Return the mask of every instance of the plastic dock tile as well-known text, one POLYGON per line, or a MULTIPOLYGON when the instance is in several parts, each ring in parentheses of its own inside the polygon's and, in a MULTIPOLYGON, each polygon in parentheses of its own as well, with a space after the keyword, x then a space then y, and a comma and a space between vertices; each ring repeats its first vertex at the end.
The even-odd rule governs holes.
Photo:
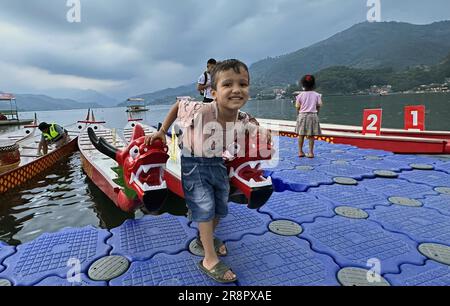
POLYGON ((450 187, 450 174, 443 172, 437 171, 417 170, 406 172, 400 174, 399 178, 407 180, 411 182, 417 183, 426 184, 433 187, 450 187))
POLYGON ((262 212, 269 213, 273 219, 284 219, 294 221, 298 223, 311 222, 318 216, 331 217, 335 215, 333 205, 327 201, 320 200, 308 193, 298 193, 287 191, 280 193, 274 193, 271 198, 260 210, 262 212))
POLYGON ((312 245, 312 249, 329 255, 333 257, 339 265, 343 266, 367 268, 368 261, 375 258, 382 262, 381 270, 381 274, 388 273, 398 273, 400 264, 406 263, 417 264, 422 264, 425 258, 417 251, 417 243, 403 235, 398 234, 386 231, 378 224, 374 222, 366 220, 355 220, 337 216, 331 219, 319 218, 312 224, 303 224, 304 232, 300 235, 310 241, 312 245))
POLYGON ((420 201, 424 204, 424 207, 438 210, 440 213, 445 215, 450 216, 450 195, 449 195, 439 194, 441 195, 432 196, 428 196, 420 201))
POLYGON ((6 269, 5 268, 2 264, 5 259, 15 253, 15 248, 4 243, 0 241, 0 272, 1 272, 6 269))
POLYGON ((341 154, 340 152, 336 153, 332 152, 320 154, 320 157, 323 158, 331 160, 340 160, 351 161, 359 159, 363 158, 361 157, 363 156, 356 154, 352 154, 352 150, 343 151, 345 150, 343 150, 341 154))
POLYGON ((305 158, 301 158, 297 157, 298 153, 296 153, 296 155, 292 157, 288 157, 287 159, 292 162, 293 162, 295 166, 312 166, 314 167, 323 165, 327 165, 331 164, 332 161, 328 159, 317 156, 313 159, 308 158, 304 157, 305 158))
POLYGON ((81 274, 80 277, 80 282, 78 282, 78 279, 72 279, 70 280, 66 278, 57 277, 55 276, 49 277, 36 284, 35 286, 90 286, 95 286, 99 287, 103 286, 107 286, 107 283, 105 282, 94 281, 88 278, 85 274, 81 274))
POLYGON ((414 155, 393 155, 385 158, 387 160, 393 160, 402 161, 409 164, 428 164, 437 165, 442 163, 442 161, 436 158, 414 155))
POLYGON ((356 179, 369 178, 375 177, 375 174, 370 170, 366 168, 349 165, 342 165, 332 164, 334 165, 329 165, 316 167, 316 170, 334 177, 348 177, 356 179))
POLYGON ((410 170, 413 168, 407 163, 401 162, 383 159, 379 160, 371 160, 363 159, 361 160, 357 160, 352 163, 353 164, 357 166, 366 168, 374 170, 388 170, 398 172, 404 170, 410 170))
MULTIPOLYGON (((260 235, 269 231, 268 227, 270 222, 272 221, 268 215, 259 213, 255 210, 248 209, 246 205, 242 205, 233 203, 229 203, 229 213, 227 217, 221 220, 215 232, 216 236, 224 241, 235 240, 241 239, 243 235, 250 234, 260 235)), ((197 230, 197 223, 194 222, 190 225, 197 230)))
POLYGON ((227 243, 229 254, 224 260, 233 270, 238 276, 238 284, 242 286, 297 286, 301 285, 330 286, 335 286, 339 285, 336 279, 336 274, 339 268, 330 257, 313 252, 307 242, 296 237, 283 237, 270 233, 260 236, 247 235, 240 241, 227 243))
POLYGON ((196 231, 187 225, 188 220, 183 217, 176 217, 168 214, 158 216, 146 216, 137 220, 128 220, 119 227, 111 230, 113 236, 106 242, 113 247, 110 255, 121 255, 127 257, 130 261, 143 260, 149 259, 157 253, 163 252, 170 254, 178 253, 187 248, 189 241, 196 237, 196 231))
POLYGON ((321 186, 318 188, 314 188, 310 190, 310 193, 316 196, 320 199, 325 199, 330 201, 336 206, 348 206, 363 209, 372 208, 377 205, 383 205, 388 206, 390 204, 386 196, 382 196, 375 192, 370 192, 363 188, 359 186, 352 186, 334 185, 329 186, 321 186))
POLYGON ((428 242, 446 244, 450 244, 450 216, 445 216, 434 210, 421 207, 413 207, 395 206, 397 205, 389 207, 378 207, 374 210, 369 212, 369 220, 375 221, 381 224, 387 230, 406 234, 412 239, 419 243, 424 243, 428 242))
POLYGON ((349 150, 349 153, 359 155, 364 157, 369 156, 377 156, 381 157, 386 156, 390 156, 394 155, 392 152, 384 151, 383 150, 367 149, 354 148, 349 150))
POLYGON ((45 278, 52 276, 66 277, 71 268, 68 264, 70 259, 74 259, 79 260, 81 267, 81 272, 87 272, 88 267, 96 260, 108 254, 110 247, 104 242, 111 234, 105 230, 99 230, 91 226, 80 229, 65 229, 58 233, 44 234, 32 242, 26 243, 17 247, 17 253, 6 259, 4 265, 8 268, 4 271, 3 275, 12 280, 15 286, 27 286, 35 284, 45 278))
POLYGON ((276 172, 271 175, 274 184, 275 190, 281 192, 287 190, 298 192, 302 192, 307 190, 308 188, 318 186, 324 184, 333 184, 333 177, 324 173, 315 170, 305 171, 299 170, 288 170, 280 171, 276 172))
POLYGON ((445 172, 449 174, 450 174, 450 162, 446 162, 444 163, 439 164, 436 166, 436 170, 444 171, 445 172))
POLYGON ((292 162, 289 160, 283 158, 280 160, 273 160, 268 162, 264 162, 264 163, 262 167, 265 171, 266 176, 269 176, 280 171, 285 170, 291 169, 291 170, 295 169, 296 165, 292 162))
POLYGON ((450 286, 450 266, 445 265, 429 260, 428 260, 424 266, 404 265, 401 268, 402 272, 399 274, 388 274, 384 277, 389 280, 392 285, 397 286, 450 286))
MULTIPOLYGON (((199 269, 198 264, 201 259, 187 252, 183 252, 176 255, 159 254, 146 261, 132 263, 129 269, 126 273, 110 282, 110 286, 218 286, 219 284, 210 278, 199 269)), ((233 282, 227 286, 234 286, 233 282)))
POLYGON ((405 180, 397 179, 375 178, 377 179, 365 180, 360 182, 360 186, 365 188, 374 193, 382 194, 388 197, 395 196, 401 197, 418 198, 422 198, 428 195, 435 195, 438 193, 433 190, 433 188, 423 184, 412 183, 405 180))

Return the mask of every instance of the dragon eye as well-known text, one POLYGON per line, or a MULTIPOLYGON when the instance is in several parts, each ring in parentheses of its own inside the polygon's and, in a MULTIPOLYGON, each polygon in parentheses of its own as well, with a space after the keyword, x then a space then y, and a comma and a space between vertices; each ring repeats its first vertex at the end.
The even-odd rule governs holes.
POLYGON ((134 146, 134 147, 130 149, 129 154, 133 159, 136 159, 138 157, 139 153, 139 148, 136 146, 134 146))

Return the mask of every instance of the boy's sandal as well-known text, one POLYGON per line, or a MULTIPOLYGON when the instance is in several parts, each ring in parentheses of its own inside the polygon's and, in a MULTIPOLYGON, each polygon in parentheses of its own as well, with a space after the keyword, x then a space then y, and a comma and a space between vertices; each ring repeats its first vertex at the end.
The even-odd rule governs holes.
POLYGON ((229 271, 230 271, 234 274, 232 270, 225 264, 221 261, 220 261, 210 270, 206 269, 203 265, 203 260, 201 260, 198 264, 199 268, 208 276, 213 279, 217 282, 222 283, 232 283, 238 280, 236 275, 233 279, 227 280, 229 279, 225 279, 225 274, 229 271))
POLYGON ((298 157, 301 158, 305 157, 306 156, 303 152, 302 154, 299 154, 298 157))
POLYGON ((311 159, 315 157, 315 155, 313 154, 307 154, 307 156, 306 154, 307 158, 311 158, 311 159))
MULTIPOLYGON (((228 255, 227 249, 224 242, 217 238, 214 238, 214 248, 216 252, 217 255, 220 256, 224 257, 228 255), (219 249, 223 246, 225 246, 225 253, 221 253, 219 249)), ((204 250, 203 245, 200 238, 198 237, 197 236, 196 242, 200 250, 203 251, 202 257, 203 255, 204 257, 204 250)))

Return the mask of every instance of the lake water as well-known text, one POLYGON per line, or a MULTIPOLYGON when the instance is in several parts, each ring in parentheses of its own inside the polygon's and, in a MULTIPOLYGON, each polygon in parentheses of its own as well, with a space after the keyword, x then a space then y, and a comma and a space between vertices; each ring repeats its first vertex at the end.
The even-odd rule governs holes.
MULTIPOLYGON (((32 240, 46 232, 55 232, 67 227, 80 227, 88 225, 109 229, 119 226, 127 219, 141 217, 145 212, 139 211, 133 214, 123 213, 90 181, 82 171, 79 153, 75 154, 61 161, 55 166, 20 189, 0 196, 0 240, 13 245, 18 245, 32 240)), ((427 109, 426 127, 430 130, 450 130, 450 94, 419 94, 417 95, 397 95, 378 97, 372 96, 324 97, 324 106, 320 115, 322 123, 360 125, 362 121, 362 110, 366 108, 383 108, 383 127, 403 128, 403 106, 423 104, 427 109)), ((248 102, 244 110, 257 117, 274 119, 295 120, 296 116, 292 103, 286 100, 258 101, 253 100, 248 102)), ((87 110, 37 112, 39 121, 56 122, 65 126, 85 118, 87 110)), ((120 130, 127 124, 127 115, 124 108, 94 109, 96 120, 106 121, 107 126, 120 130)), ((152 125, 162 122, 170 107, 171 106, 151 106, 150 111, 141 115, 145 123, 152 125)), ((174 214, 183 215, 185 211, 184 204, 174 199, 164 210, 174 214)), ((20 118, 34 118, 34 112, 21 112, 20 118)), ((18 127, 0 127, 0 132, 18 129, 18 127)))

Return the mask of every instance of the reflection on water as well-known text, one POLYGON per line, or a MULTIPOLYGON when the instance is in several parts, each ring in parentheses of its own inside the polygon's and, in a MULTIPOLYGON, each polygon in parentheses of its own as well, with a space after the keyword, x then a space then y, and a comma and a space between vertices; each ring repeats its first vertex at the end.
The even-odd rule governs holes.
MULTIPOLYGON (((54 168, 38 177, 28 184, 22 187, 20 191, 9 192, 2 196, 0 207, 0 240, 12 245, 18 245, 36 238, 44 233, 55 232, 67 227, 81 227, 89 225, 107 229, 111 229, 120 226, 126 219, 141 218, 145 214, 144 210, 133 213, 126 213, 117 208, 113 202, 107 198, 95 184, 83 173, 79 153, 75 154, 57 163, 54 168)), ((162 209, 161 213, 167 212, 182 216, 186 214, 184 202, 172 195, 166 206, 162 209)))
MULTIPOLYGON (((79 153, 75 154, 61 161, 54 167, 17 190, 0 196, 0 239, 12 245, 16 245, 33 240, 44 233, 58 231, 66 227, 81 227, 89 225, 109 229, 119 226, 127 219, 142 217, 146 212, 141 210, 131 214, 124 213, 115 206, 82 171, 79 153)), ((344 124, 359 125, 362 118, 362 109, 383 107, 383 127, 403 128, 403 106, 415 104, 425 104, 427 108, 427 129, 440 130, 450 130, 448 118, 450 118, 450 94, 430 94, 428 95, 404 95, 381 97, 324 97, 325 105, 320 115, 322 122, 344 124)), ((245 110, 257 117, 290 120, 296 120, 295 109, 290 101, 277 100, 275 101, 251 101, 246 105, 245 110)), ((126 107, 94 110, 97 121, 106 121, 106 126, 117 129, 120 133, 127 122, 126 107)), ((39 121, 56 122, 62 125, 68 125, 86 117, 87 110, 38 112, 39 121)), ((171 106, 151 106, 149 112, 139 114, 137 118, 142 118, 145 123, 152 125, 162 122, 171 106)), ((184 201, 170 193, 166 206, 160 211, 182 216, 187 215, 184 201)), ((0 127, 0 133, 17 129, 19 127, 0 127)), ((27 117, 34 116, 33 112, 22 114, 27 117)))

